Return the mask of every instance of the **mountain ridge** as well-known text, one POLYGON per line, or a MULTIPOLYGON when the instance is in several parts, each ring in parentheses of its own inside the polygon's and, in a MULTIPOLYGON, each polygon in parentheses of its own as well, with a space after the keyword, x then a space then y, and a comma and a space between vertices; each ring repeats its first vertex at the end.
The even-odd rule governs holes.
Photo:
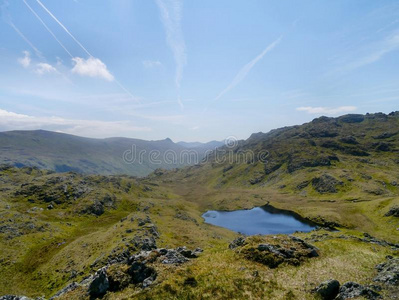
MULTIPOLYGON (((61 172, 68 171, 74 171, 86 174, 101 174, 105 175, 118 174, 125 174, 137 176, 145 176, 160 167, 168 169, 189 165, 191 162, 177 159, 171 163, 159 158, 156 162, 151 162, 150 152, 157 151, 161 157, 172 151, 178 159, 187 148, 175 143, 169 138, 162 140, 149 141, 131 138, 115 137, 100 139, 83 137, 62 133, 43 130, 23 131, 17 130, 13 131, 0 132, 0 162, 22 167, 23 166, 37 167, 61 172), (126 154, 136 156, 128 161, 124 160, 126 154)), ((208 150, 213 150, 211 146, 203 145, 194 149, 198 155, 196 162, 200 161, 208 150)))

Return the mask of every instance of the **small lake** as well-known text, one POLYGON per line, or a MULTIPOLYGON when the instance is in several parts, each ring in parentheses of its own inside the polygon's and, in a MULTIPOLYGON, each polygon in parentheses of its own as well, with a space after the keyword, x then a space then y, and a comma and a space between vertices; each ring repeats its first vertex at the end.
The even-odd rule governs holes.
POLYGON ((226 228, 246 235, 267 234, 291 234, 297 231, 306 232, 312 231, 316 228, 316 224, 306 220, 297 214, 289 211, 277 209, 267 204, 266 206, 258 207, 248 210, 224 211, 208 211, 202 215, 206 223, 226 228))

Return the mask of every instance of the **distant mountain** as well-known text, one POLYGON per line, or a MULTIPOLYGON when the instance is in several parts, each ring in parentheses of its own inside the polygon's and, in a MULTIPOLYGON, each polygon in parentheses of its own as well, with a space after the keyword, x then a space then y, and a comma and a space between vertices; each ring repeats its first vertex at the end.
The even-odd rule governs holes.
POLYGON ((209 146, 202 144, 198 147, 189 147, 195 150, 195 155, 188 156, 186 147, 175 143, 170 139, 154 141, 126 138, 114 138, 98 139, 86 138, 72 135, 41 130, 35 131, 20 131, 0 132, 0 162, 20 167, 31 166, 62 172, 73 171, 88 174, 125 174, 137 176, 145 176, 158 168, 171 169, 198 163, 203 157, 206 150, 214 148, 212 142, 209 146))
POLYGON ((215 149, 224 145, 225 143, 222 141, 211 141, 206 143, 196 142, 188 142, 180 141, 182 142, 177 142, 177 144, 184 147, 189 149, 198 148, 215 149))

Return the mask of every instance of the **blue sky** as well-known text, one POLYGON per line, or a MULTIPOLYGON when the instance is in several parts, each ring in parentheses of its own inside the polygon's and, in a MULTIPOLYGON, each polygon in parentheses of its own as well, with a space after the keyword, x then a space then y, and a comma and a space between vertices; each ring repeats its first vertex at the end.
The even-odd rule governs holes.
POLYGON ((320 115, 335 116, 348 113, 387 112, 398 110, 399 74, 399 1, 349 0, 326 1, 204 0, 199 1, 167 0, 0 0, 2 19, 0 23, 0 130, 29 129, 45 129, 91 137, 125 136, 151 140, 169 137, 176 141, 197 141, 222 140, 228 136, 244 139, 252 133, 307 122, 320 115))

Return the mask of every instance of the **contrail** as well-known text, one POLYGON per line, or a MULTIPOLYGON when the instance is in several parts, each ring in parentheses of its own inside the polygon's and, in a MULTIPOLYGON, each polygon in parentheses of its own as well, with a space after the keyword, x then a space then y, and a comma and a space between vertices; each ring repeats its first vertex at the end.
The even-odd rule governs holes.
POLYGON ((8 1, 4 1, 2 5, 0 6, 1 10, 1 14, 4 21, 11 26, 22 39, 33 49, 35 53, 38 57, 43 58, 43 56, 42 54, 33 44, 16 26, 13 22, 11 17, 7 9, 8 4, 9 5, 8 1))
MULTIPOLYGON (((58 19, 54 16, 40 0, 36 0, 41 7, 57 22, 72 39, 91 57, 94 58, 94 57, 71 33, 58 19)), ((124 90, 132 99, 140 103, 141 105, 141 101, 132 95, 132 93, 126 88, 115 78, 116 79, 114 79, 118 86, 124 90)))
POLYGON ((238 73, 230 84, 214 99, 215 101, 219 99, 225 94, 232 89, 242 81, 256 64, 259 61, 269 52, 276 46, 281 42, 282 36, 279 37, 279 38, 266 47, 262 53, 261 53, 255 58, 244 66, 238 73))
POLYGON ((26 1, 27 0, 22 0, 29 9, 42 24, 53 37, 65 51, 69 54, 72 59, 73 57, 73 56, 61 42, 56 36, 45 23, 42 19, 33 9, 26 1))
POLYGON ((172 0, 167 3, 163 0, 156 0, 156 2, 160 11, 161 19, 163 25, 165 30, 167 43, 169 47, 173 53, 176 66, 175 83, 177 91, 179 95, 177 101, 182 109, 184 108, 183 104, 180 98, 180 91, 181 83, 183 76, 183 71, 187 61, 186 48, 181 26, 182 10, 182 5, 183 5, 181 0, 172 0))
POLYGON ((22 32, 16 27, 12 21, 9 21, 8 23, 18 34, 29 46, 33 49, 36 55, 40 58, 44 59, 43 55, 42 54, 22 32))
POLYGON ((62 23, 48 10, 40 0, 36 0, 41 7, 59 24, 64 30, 79 46, 91 57, 93 57, 87 49, 76 39, 62 23))

